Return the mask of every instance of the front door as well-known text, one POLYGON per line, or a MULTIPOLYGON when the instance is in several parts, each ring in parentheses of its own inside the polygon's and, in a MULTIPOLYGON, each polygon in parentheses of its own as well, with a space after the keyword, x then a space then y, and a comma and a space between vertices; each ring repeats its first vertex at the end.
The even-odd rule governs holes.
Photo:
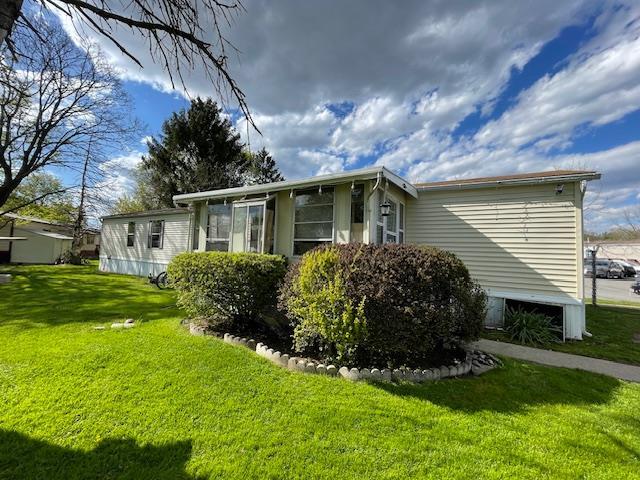
POLYGON ((234 205, 233 212, 232 246, 231 250, 234 252, 245 252, 262 253, 264 242, 264 224, 265 202, 258 202, 254 203, 244 203, 234 205))

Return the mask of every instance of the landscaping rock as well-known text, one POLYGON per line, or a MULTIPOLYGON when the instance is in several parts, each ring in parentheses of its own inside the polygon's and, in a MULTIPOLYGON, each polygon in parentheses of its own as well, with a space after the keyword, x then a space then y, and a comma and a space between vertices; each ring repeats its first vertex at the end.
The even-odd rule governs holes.
POLYGON ((378 381, 382 379, 382 374, 380 370, 376 368, 373 368, 370 373, 370 378, 373 380, 378 381))
POLYGON ((132 324, 134 323, 134 319, 130 318, 126 319, 124 323, 127 324, 132 324))
POLYGON ((382 380, 390 382, 391 380, 392 382, 392 372, 390 369, 386 369, 386 368, 381 371, 382 379, 382 380))
POLYGON ((349 374, 349 369, 346 367, 341 367, 338 372, 342 377, 347 378, 348 378, 349 374))
POLYGON ((319 374, 323 375, 327 373, 327 370, 325 366, 326 365, 320 364, 316 366, 316 373, 319 374))
POLYGON ((256 346, 256 341, 252 339, 248 340, 248 341, 246 346, 252 350, 254 350, 255 352, 256 346))
POLYGON ((125 328, 132 328, 136 325, 133 323, 124 323, 123 326, 125 328))
POLYGON ((113 323, 111 326, 111 328, 123 328, 124 323, 113 323))
POLYGON ((327 374, 332 376, 336 376, 338 372, 336 366, 332 365, 329 365, 327 368, 327 374))

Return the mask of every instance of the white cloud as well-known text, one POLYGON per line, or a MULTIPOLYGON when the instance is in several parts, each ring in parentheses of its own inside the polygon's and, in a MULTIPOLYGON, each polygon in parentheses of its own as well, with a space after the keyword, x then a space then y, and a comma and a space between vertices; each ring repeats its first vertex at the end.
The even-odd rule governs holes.
MULTIPOLYGON (((287 178, 337 171, 362 163, 363 158, 391 167, 412 180, 443 179, 550 169, 576 165, 600 169, 604 174, 598 203, 592 193, 588 195, 602 208, 621 208, 628 202, 637 202, 631 189, 640 182, 634 167, 640 154, 637 142, 589 154, 556 154, 569 149, 578 135, 591 128, 615 122, 640 106, 640 3, 540 0, 533 6, 514 1, 442 2, 330 1, 320 2, 246 0, 246 12, 233 21, 228 36, 240 51, 239 62, 231 58, 231 73, 243 88, 263 136, 247 131, 245 121, 237 127, 254 150, 263 146, 270 149, 287 178), (549 73, 518 94, 505 112, 488 122, 513 73, 522 69, 545 45, 567 27, 584 24, 596 14, 588 41, 549 73), (455 130, 469 114, 479 112, 483 124, 475 134, 454 137, 455 130), (345 116, 334 115, 327 106, 347 101, 355 107, 345 116)), ((141 56, 145 69, 136 67, 103 38, 99 42, 125 78, 146 82, 166 92, 171 88, 160 66, 150 63, 144 42, 127 29, 115 29, 117 39, 141 56)), ((210 95, 212 90, 206 77, 198 71, 187 74, 186 81, 192 94, 210 95)))

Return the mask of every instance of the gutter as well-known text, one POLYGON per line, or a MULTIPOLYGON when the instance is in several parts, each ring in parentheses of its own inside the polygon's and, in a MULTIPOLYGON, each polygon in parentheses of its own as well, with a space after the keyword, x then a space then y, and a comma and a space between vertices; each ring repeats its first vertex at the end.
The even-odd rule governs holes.
POLYGON ((450 183, 443 185, 416 185, 416 190, 421 191, 448 190, 456 190, 507 186, 532 185, 550 183, 558 183, 597 180, 601 178, 601 173, 591 173, 593 174, 570 175, 554 176, 525 179, 498 180, 485 182, 469 183, 465 182, 457 183, 450 183))

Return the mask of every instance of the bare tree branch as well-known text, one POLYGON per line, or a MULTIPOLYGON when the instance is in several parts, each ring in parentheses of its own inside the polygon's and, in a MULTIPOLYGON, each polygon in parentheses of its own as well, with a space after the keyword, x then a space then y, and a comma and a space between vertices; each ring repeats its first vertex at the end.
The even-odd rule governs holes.
MULTIPOLYGON (((253 120, 244 93, 229 72, 227 50, 238 51, 224 35, 223 28, 231 26, 235 16, 245 10, 240 0, 225 2, 214 0, 116 0, 108 2, 104 0, 34 0, 43 7, 59 12, 71 19, 76 30, 83 38, 87 38, 84 27, 108 40, 124 55, 140 66, 144 64, 138 55, 118 39, 118 28, 128 28, 147 41, 149 53, 153 62, 160 64, 166 72, 173 87, 176 79, 188 93, 184 72, 202 68, 224 105, 229 97, 233 98, 249 124, 259 132, 253 120)), ((25 16, 20 15, 22 0, 0 0, 11 5, 18 14, 10 24, 17 23, 33 31, 37 30, 25 16)), ((14 47, 13 32, 10 26, 5 40, 15 53, 22 54, 22 49, 14 47)), ((0 44, 4 40, 0 34, 0 44)))

